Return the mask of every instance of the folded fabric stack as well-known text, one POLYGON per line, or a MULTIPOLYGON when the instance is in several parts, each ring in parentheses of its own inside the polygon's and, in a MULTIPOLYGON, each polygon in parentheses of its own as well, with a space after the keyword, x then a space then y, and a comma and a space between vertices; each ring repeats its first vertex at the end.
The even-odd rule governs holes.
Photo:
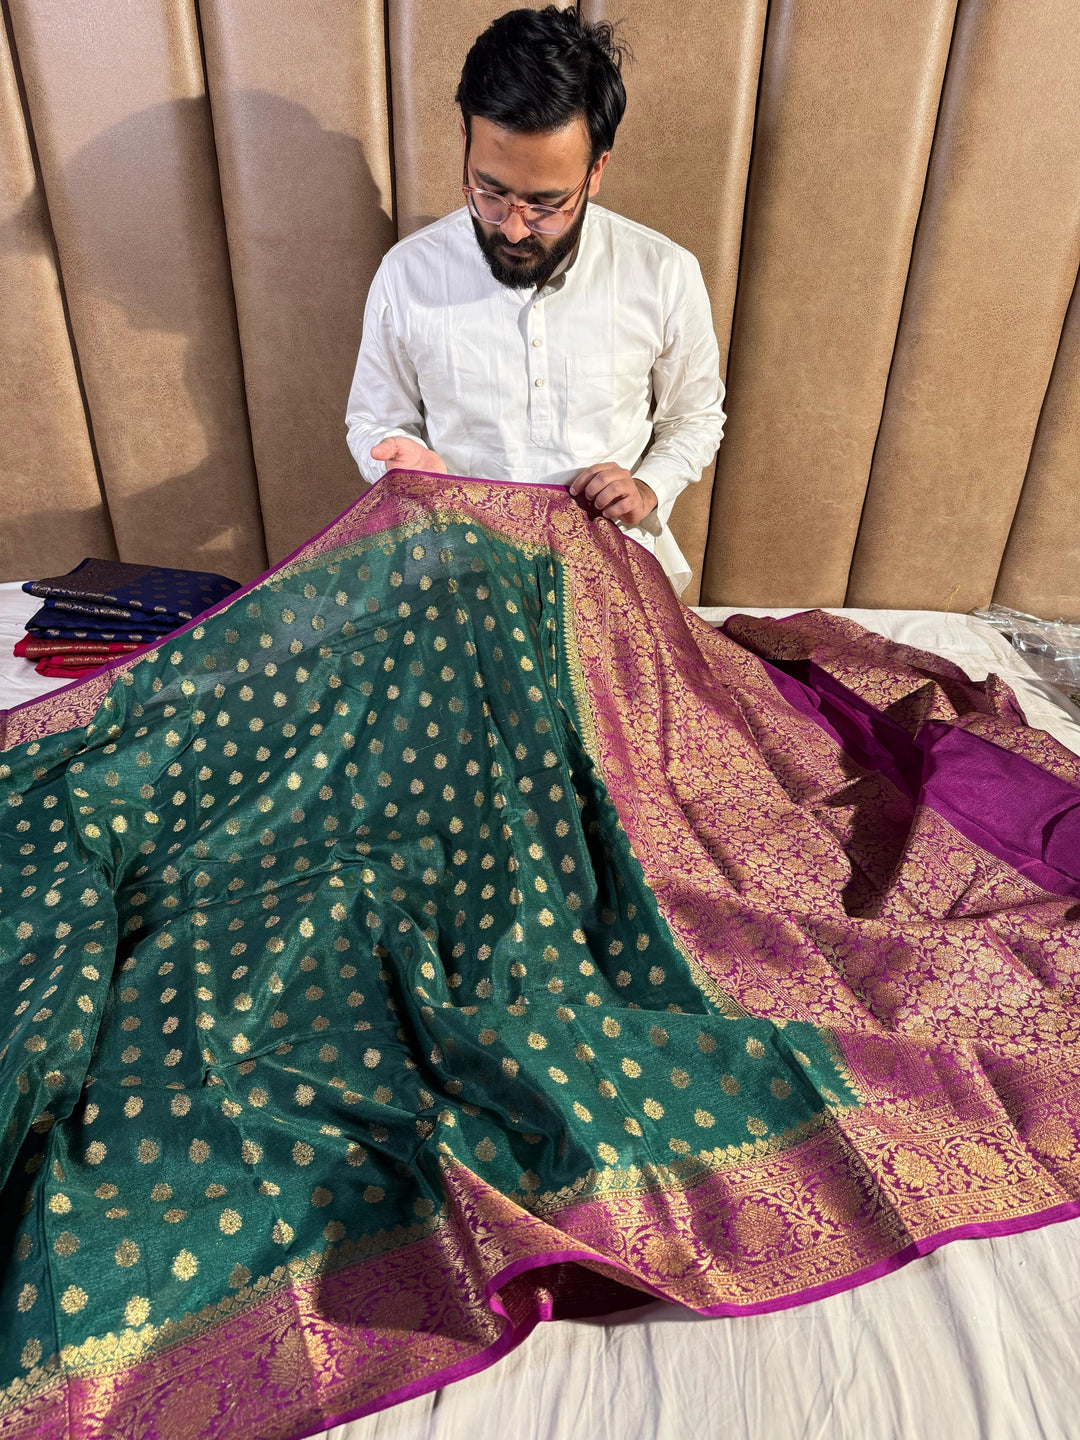
POLYGON ((27 635, 15 645, 14 653, 34 662, 41 675, 72 679, 87 675, 117 656, 133 652, 179 628, 238 589, 240 583, 216 574, 87 558, 67 574, 26 582, 21 588, 45 602, 26 624, 27 635))

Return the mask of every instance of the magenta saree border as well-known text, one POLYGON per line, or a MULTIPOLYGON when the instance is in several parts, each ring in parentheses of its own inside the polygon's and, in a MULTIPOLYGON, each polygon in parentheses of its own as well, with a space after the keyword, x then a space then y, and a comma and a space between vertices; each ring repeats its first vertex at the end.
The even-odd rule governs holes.
MULTIPOLYGON (((551 1299, 534 1296, 524 1313, 512 1319, 499 1293, 514 1280, 554 1265, 577 1264, 632 1279, 634 1289, 653 1296, 658 1303, 679 1304, 618 1262, 579 1245, 546 1249, 508 1263, 488 1278, 483 1294, 492 1312, 506 1319, 507 1327, 493 1342, 461 1360, 361 1403, 324 1411, 317 1417, 300 1419, 300 1429, 277 1431, 299 1440, 404 1403, 486 1370, 523 1343, 537 1326, 556 1318, 551 1299)), ((686 1306, 687 1317, 734 1318, 782 1311, 851 1290, 901 1268, 955 1240, 997 1238, 1080 1217, 1080 1202, 1070 1202, 1015 1220, 961 1226, 912 1243, 892 1257, 795 1296, 746 1305, 724 1304, 697 1309, 686 1306)), ((37 1418, 28 1428, 15 1421, 12 1436, 57 1440, 80 1433, 111 1436, 111 1440, 144 1440, 144 1434, 118 1427, 115 1411, 106 1416, 107 1429, 73 1431, 69 1421, 86 1409, 71 1393, 85 1397, 94 1381, 75 1375, 60 1383, 50 1396, 41 1396, 36 1406, 37 1418)), ((203 1434, 233 1440, 262 1440, 272 1432, 273 1420, 264 1416, 243 1418, 232 1415, 228 1430, 212 1429, 203 1434)), ((133 1366, 127 1373, 137 1375, 145 1366, 133 1366)), ((288 1426, 287 1413, 283 1408, 278 1416, 288 1426)), ((269 1299, 259 1309, 273 1305, 269 1299)))
MULTIPOLYGON (((1035 1215, 1007 1221, 957 1227, 921 1241, 914 1241, 898 1254, 837 1281, 824 1284, 795 1296, 743 1306, 724 1304, 696 1310, 686 1306, 687 1314, 708 1318, 732 1318, 779 1312, 852 1290, 903 1267, 957 1240, 996 1238, 1040 1228, 1080 1217, 1080 1202, 1067 1202, 1035 1215)), ((343 1424, 428 1393, 488 1368, 523 1342, 537 1325, 553 1319, 550 1305, 541 1305, 538 1311, 485 1351, 422 1382, 416 1382, 382 1398, 380 1402, 351 1409, 325 1421, 325 1428, 343 1424)), ((556 1251, 527 1261, 514 1262, 490 1282, 489 1292, 496 1291, 516 1276, 546 1265, 584 1260, 595 1261, 597 1257, 584 1251, 556 1251)), ((648 1288, 660 1303, 678 1304, 635 1278, 637 1288, 648 1288)), ((500 1313, 497 1297, 489 1294, 493 1309, 500 1313)), ((618 1262, 604 1260, 605 1265, 617 1266, 618 1262)))
POLYGON ((706 1316, 733 1316, 769 1313, 792 1308, 853 1289, 900 1269, 948 1244, 961 1240, 998 1238, 1041 1228, 1080 1217, 1080 1201, 1067 1201, 1040 1212, 1005 1220, 956 1226, 912 1242, 894 1255, 839 1280, 812 1287, 794 1296, 743 1306, 722 1304, 693 1312, 706 1316))
MULTIPOLYGON (((541 1301, 522 1319, 512 1320, 497 1293, 513 1279, 556 1264, 578 1263, 621 1272, 633 1280, 633 1288, 652 1295, 657 1303, 680 1304, 645 1281, 620 1262, 587 1249, 569 1248, 543 1252, 510 1263, 488 1280, 485 1297, 493 1312, 507 1319, 508 1328, 494 1343, 466 1359, 365 1403, 326 1416, 307 1436, 365 1417, 432 1392, 489 1368, 524 1342, 538 1325, 556 1319, 551 1301, 541 1301)), ((738 1318, 784 1311, 852 1290, 898 1270, 948 1244, 961 1240, 999 1238, 1080 1218, 1080 1201, 1063 1203, 1036 1214, 1003 1221, 959 1226, 911 1243, 898 1253, 838 1280, 813 1287, 797 1295, 745 1305, 725 1303, 698 1309, 683 1305, 688 1317, 713 1318, 738 1318)))

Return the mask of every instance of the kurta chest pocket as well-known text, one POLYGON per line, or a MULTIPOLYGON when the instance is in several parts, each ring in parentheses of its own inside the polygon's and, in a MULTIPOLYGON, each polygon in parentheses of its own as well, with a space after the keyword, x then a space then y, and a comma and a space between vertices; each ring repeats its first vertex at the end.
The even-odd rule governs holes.
POLYGON ((621 435, 639 426, 647 416, 651 397, 652 354, 644 349, 573 357, 566 360, 567 399, 566 443, 577 458, 587 465, 609 459, 610 452, 619 445, 621 435))

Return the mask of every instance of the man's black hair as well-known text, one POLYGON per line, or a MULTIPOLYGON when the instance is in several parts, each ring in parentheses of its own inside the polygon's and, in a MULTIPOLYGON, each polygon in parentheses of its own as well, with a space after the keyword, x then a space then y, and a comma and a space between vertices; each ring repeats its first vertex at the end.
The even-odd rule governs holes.
POLYGON ((514 9, 500 16, 477 38, 467 55, 455 97, 469 135, 471 118, 477 116, 516 133, 542 133, 562 129, 580 114, 585 120, 591 142, 591 164, 613 146, 615 133, 625 110, 626 95, 621 73, 623 58, 633 58, 626 43, 615 39, 614 28, 609 22, 584 23, 575 10, 549 5, 542 9, 514 9))

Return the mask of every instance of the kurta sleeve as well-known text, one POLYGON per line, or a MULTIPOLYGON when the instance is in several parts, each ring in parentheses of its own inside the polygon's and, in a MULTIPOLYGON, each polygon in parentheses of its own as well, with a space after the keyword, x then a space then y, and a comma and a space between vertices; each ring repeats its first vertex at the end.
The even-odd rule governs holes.
POLYGON ((409 358, 404 340, 401 304, 394 295, 389 269, 384 259, 370 287, 364 312, 363 333, 346 412, 347 443, 364 479, 373 484, 385 474, 386 464, 371 457, 370 449, 384 438, 395 435, 407 436, 422 442, 424 414, 416 371, 409 358))
POLYGON ((679 249, 672 279, 663 348, 652 369, 654 406, 652 443, 633 474, 650 487, 657 496, 657 508, 641 522, 641 528, 658 537, 667 523, 675 499, 689 483, 697 481, 719 446, 726 417, 722 403, 726 393, 719 373, 719 352, 713 329, 710 303, 697 260, 689 252, 679 249))

